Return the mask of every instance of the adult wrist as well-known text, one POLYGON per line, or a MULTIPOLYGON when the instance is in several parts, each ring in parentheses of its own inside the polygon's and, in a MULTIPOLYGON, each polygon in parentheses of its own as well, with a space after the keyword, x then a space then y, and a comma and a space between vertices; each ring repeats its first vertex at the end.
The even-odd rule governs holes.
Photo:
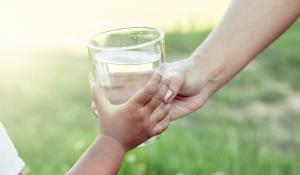
POLYGON ((195 70, 199 70, 199 73, 202 74, 202 81, 206 83, 209 82, 215 83, 219 81, 220 77, 220 76, 225 68, 225 60, 217 55, 217 53, 211 52, 208 50, 202 47, 200 47, 191 55, 190 59, 192 60, 192 64, 197 66, 197 69, 195 70))

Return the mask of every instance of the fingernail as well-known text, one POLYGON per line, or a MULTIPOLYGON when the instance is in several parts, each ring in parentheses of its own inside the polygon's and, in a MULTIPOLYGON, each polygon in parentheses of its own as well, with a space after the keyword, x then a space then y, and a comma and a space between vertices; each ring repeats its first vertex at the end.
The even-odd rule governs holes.
POLYGON ((164 101, 167 102, 169 101, 171 96, 173 95, 173 91, 172 90, 168 90, 165 96, 164 101))

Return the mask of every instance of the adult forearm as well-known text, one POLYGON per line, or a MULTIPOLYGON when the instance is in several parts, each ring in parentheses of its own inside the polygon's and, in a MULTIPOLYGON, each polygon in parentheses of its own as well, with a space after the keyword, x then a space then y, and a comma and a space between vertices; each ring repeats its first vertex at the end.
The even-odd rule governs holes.
POLYGON ((192 56, 192 58, 199 59, 199 64, 204 71, 208 72, 207 76, 214 82, 209 84, 214 91, 230 80, 245 66, 263 50, 268 46, 288 28, 300 15, 300 0, 233 0, 221 22, 211 33, 200 47, 196 50, 192 56))
POLYGON ((67 174, 70 175, 80 175, 84 174, 89 175, 116 175, 118 171, 121 166, 123 158, 124 158, 125 152, 120 144, 115 140, 109 137, 105 136, 99 136, 91 146, 74 166, 67 174))

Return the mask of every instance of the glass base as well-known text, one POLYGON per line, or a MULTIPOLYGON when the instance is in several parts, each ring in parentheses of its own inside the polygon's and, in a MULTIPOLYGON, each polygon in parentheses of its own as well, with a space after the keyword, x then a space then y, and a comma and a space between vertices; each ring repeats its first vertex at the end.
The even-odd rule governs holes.
POLYGON ((158 136, 154 136, 149 139, 143 143, 138 146, 139 148, 142 147, 149 145, 150 145, 157 142, 157 141, 160 137, 160 135, 156 135, 158 136))

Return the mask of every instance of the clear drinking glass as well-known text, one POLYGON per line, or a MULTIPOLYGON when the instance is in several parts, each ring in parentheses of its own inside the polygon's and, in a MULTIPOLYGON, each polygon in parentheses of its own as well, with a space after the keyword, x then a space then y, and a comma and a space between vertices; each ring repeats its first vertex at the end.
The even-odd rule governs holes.
MULTIPOLYGON (((165 57, 164 42, 164 33, 158 29, 146 27, 131 27, 129 28, 122 28, 108 31, 93 35, 90 39, 88 45, 89 54, 93 64, 93 73, 97 82, 101 85, 105 95, 111 104, 121 104, 125 102, 142 87, 143 87, 152 76, 156 69, 160 69, 160 72, 164 73, 164 67, 163 65, 165 57)), ((159 137, 153 137, 143 144, 153 143, 159 137)))

